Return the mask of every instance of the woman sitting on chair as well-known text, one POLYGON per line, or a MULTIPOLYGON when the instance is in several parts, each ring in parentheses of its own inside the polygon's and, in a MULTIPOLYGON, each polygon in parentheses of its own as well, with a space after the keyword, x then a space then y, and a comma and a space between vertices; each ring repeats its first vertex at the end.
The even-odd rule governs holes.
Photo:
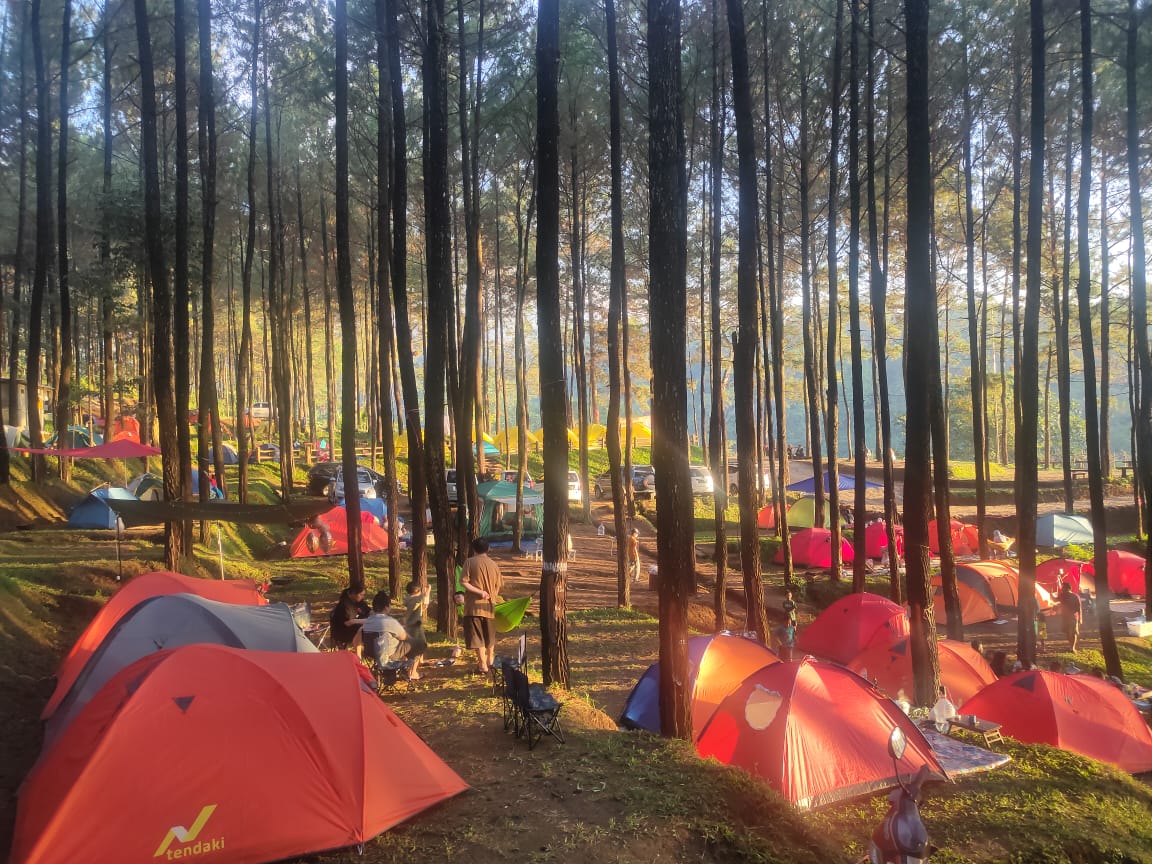
POLYGON ((331 634, 333 645, 338 649, 346 649, 360 644, 360 634, 361 624, 371 613, 365 600, 366 590, 362 587, 354 589, 350 587, 343 590, 330 616, 331 634))

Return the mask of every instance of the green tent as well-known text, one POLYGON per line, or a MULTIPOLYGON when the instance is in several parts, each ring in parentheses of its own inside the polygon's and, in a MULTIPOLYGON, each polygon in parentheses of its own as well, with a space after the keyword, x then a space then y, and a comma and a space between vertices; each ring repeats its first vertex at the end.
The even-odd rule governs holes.
MULTIPOLYGON (((815 527, 815 497, 806 496, 799 499, 788 508, 788 526, 789 530, 815 527)), ((825 521, 827 525, 829 512, 827 498, 825 504, 825 521)), ((841 525, 847 524, 841 517, 841 525)))
MULTIPOLYGON (((515 483, 503 481, 481 483, 477 489, 481 505, 478 535, 491 542, 511 541, 515 519, 517 489, 515 483)), ((523 489, 523 505, 522 538, 529 540, 539 537, 542 531, 543 497, 537 489, 523 489)))

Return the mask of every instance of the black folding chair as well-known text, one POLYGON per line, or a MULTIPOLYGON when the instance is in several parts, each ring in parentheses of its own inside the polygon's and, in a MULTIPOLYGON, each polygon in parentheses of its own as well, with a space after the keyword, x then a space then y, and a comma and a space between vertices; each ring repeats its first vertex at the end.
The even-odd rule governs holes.
POLYGON ((530 751, 545 733, 551 736, 560 743, 564 743, 563 731, 560 725, 559 716, 563 703, 558 702, 542 685, 530 685, 524 672, 516 669, 506 669, 505 674, 511 682, 513 704, 519 721, 517 733, 526 733, 530 751))
POLYGON ((527 652, 526 635, 522 634, 519 639, 517 654, 513 657, 496 656, 490 666, 490 671, 494 695, 501 695, 504 689, 502 673, 503 668, 508 667, 524 671, 527 667, 527 652))
POLYGON ((382 662, 378 655, 379 646, 374 633, 365 634, 362 641, 363 651, 363 661, 368 665, 376 680, 378 694, 382 695, 386 692, 395 690, 398 684, 402 681, 411 686, 407 676, 412 662, 407 659, 394 660, 382 662))

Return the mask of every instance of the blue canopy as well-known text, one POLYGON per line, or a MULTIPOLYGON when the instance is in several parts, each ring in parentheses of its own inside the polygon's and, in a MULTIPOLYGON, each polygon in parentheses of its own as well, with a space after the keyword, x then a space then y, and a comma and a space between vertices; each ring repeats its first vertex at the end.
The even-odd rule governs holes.
MULTIPOLYGON (((815 476, 792 483, 785 488, 789 491, 800 492, 810 494, 814 494, 816 490, 815 476)), ((838 473, 838 489, 843 491, 856 489, 855 478, 850 474, 838 473)), ((830 487, 827 470, 823 475, 822 485, 826 492, 830 487)), ((878 484, 865 480, 864 484, 865 488, 883 488, 878 484)))

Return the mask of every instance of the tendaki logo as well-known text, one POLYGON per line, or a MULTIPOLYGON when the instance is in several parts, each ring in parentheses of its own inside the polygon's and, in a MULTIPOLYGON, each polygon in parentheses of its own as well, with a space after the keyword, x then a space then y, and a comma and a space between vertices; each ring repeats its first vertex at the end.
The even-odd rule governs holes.
POLYGON ((198 841, 198 838, 218 805, 213 804, 203 807, 190 827, 186 828, 180 825, 172 826, 167 833, 154 855, 155 858, 165 857, 168 861, 224 850, 224 836, 198 841), (174 842, 180 844, 175 848, 171 848, 174 842))

